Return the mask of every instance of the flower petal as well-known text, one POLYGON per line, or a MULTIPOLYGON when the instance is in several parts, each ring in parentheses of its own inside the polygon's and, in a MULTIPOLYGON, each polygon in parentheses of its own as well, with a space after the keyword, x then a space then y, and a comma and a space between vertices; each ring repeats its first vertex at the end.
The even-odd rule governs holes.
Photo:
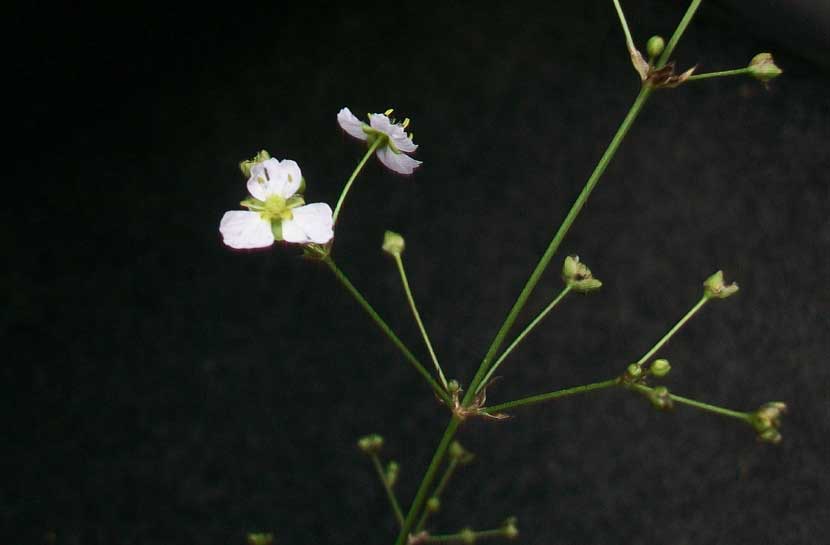
POLYGON ((403 136, 398 136, 390 137, 393 143, 398 150, 407 153, 411 153, 417 150, 418 146, 412 140, 408 135, 404 134, 403 136))
POLYGON ((338 122, 342 129, 350 135, 356 138, 365 141, 367 138, 367 134, 362 130, 365 124, 352 114, 352 113, 346 106, 338 112, 337 117, 338 122))
POLYGON ((250 194, 260 200, 265 201, 270 195, 278 195, 286 199, 295 194, 301 185, 302 175, 299 167, 295 161, 291 160, 280 161, 272 158, 251 166, 251 176, 247 183, 247 188, 250 194))
POLYGON ((313 203, 292 209, 293 219, 282 222, 283 235, 284 241, 297 243, 314 242, 320 244, 330 241, 333 237, 333 226, 332 211, 326 203, 313 203))
POLYGON ((271 245, 274 241, 270 223, 262 218, 259 213, 247 211, 228 211, 223 216, 220 222, 220 231, 223 237, 223 241, 227 246, 238 249, 264 248, 271 245))
POLYGON ((422 162, 414 159, 403 153, 395 153, 388 146, 379 149, 376 153, 379 160, 390 169, 401 174, 411 174, 422 162))

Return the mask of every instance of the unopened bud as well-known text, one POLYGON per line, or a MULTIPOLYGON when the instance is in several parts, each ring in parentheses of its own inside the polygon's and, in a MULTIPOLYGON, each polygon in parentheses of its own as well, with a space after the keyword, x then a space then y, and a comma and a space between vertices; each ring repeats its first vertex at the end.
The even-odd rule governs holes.
POLYGON ((668 360, 664 359, 657 359, 652 362, 649 369, 651 374, 656 377, 660 378, 665 376, 671 371, 671 366, 668 360))
POLYGON ((474 531, 469 528, 464 528, 459 534, 459 539, 463 544, 468 545, 473 545, 476 540, 476 535, 474 531))
POLYGON ((440 499, 434 496, 428 499, 426 503, 426 510, 432 513, 436 512, 440 510, 440 499))
POLYGON ((393 256, 399 256, 404 251, 405 245, 404 238, 398 233, 391 231, 386 231, 384 235, 384 239, 382 247, 383 251, 393 256))
POLYGON ((517 527, 517 521, 516 517, 509 517, 504 523, 502 529, 504 537, 511 540, 517 538, 519 534, 519 531, 517 527))
POLYGON ((663 51, 665 46, 665 40, 659 35, 652 36, 647 42, 646 49, 649 58, 655 58, 660 55, 663 51))
POLYGON ((586 293, 598 289, 602 286, 602 282, 598 279, 594 278, 590 270, 585 264, 580 262, 578 256, 567 256, 564 262, 562 272, 562 278, 566 285, 578 293, 586 293))
POLYGON ((448 391, 450 394, 454 394, 460 391, 460 385, 458 381, 454 379, 452 379, 448 381, 447 387, 448 391))
POLYGON ((660 410, 669 410, 673 408, 673 401, 668 390, 665 386, 657 386, 648 393, 648 398, 655 407, 660 410))
POLYGON ((708 299, 716 298, 721 299, 727 298, 737 292, 739 288, 737 284, 733 282, 732 284, 726 285, 723 279, 723 272, 719 270, 704 281, 704 296, 708 299))
POLYGON ((782 437, 779 431, 781 424, 781 416, 786 412, 787 408, 786 404, 782 402, 771 402, 763 405, 754 413, 750 415, 750 420, 758 435, 760 441, 776 444, 780 442, 782 437))
POLYGON ((385 473, 385 478, 387 483, 389 487, 394 487, 397 481, 399 475, 400 465, 395 461, 390 461, 387 465, 385 473))
POLYGON ((625 372, 623 378, 625 382, 635 382, 641 377, 643 372, 641 364, 635 363, 630 363, 627 367, 625 372))
POLYGON ((384 442, 383 437, 377 434, 372 434, 360 438, 357 443, 358 448, 366 454, 377 454, 381 449, 384 442))
POLYGON ((783 72, 775 63, 771 54, 769 53, 759 53, 753 57, 748 66, 750 74, 756 79, 763 82, 767 82, 781 75, 783 72))
POLYGON ((273 534, 269 533, 247 533, 246 540, 249 545, 273 545, 273 534))
POLYGON ((256 164, 261 163, 271 158, 270 154, 265 150, 260 150, 252 159, 240 161, 239 166, 240 170, 245 178, 250 178, 251 174, 250 170, 252 166, 256 164))
POLYGON ((470 452, 465 449, 458 441, 453 441, 450 446, 449 451, 449 456, 460 464, 465 465, 469 463, 473 460, 475 456, 470 452))

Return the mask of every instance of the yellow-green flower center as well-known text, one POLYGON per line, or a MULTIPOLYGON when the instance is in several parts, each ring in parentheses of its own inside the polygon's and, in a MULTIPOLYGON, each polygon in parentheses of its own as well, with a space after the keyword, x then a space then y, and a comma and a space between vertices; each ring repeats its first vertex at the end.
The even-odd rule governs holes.
POLYGON ((289 220, 293 218, 291 208, 285 199, 278 195, 271 195, 265 200, 264 205, 260 213, 262 218, 269 221, 278 220, 289 220))

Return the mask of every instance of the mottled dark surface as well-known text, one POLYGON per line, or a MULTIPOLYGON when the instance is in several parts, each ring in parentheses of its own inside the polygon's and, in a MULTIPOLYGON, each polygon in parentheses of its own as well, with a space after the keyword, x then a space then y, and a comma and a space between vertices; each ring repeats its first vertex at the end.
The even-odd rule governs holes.
MULTIPOLYGON (((387 436, 387 452, 403 464, 399 493, 407 505, 448 418, 412 370, 322 266, 299 259, 295 247, 241 255, 221 246, 217 220, 246 193, 235 163, 262 148, 299 162, 308 181, 308 200, 333 202, 363 149, 338 130, 334 115, 344 104, 361 113, 393 107, 412 120, 423 168, 406 180, 371 162, 347 203, 337 235, 335 258, 408 344, 427 360, 391 263, 379 250, 383 231, 391 227, 407 236, 406 263, 422 314, 449 375, 468 381, 500 322, 638 90, 610 1, 535 6, 511 3, 486 11, 460 4, 322 8, 225 13, 181 10, 8 16, 28 37, 8 50, 15 97, 9 104, 19 144, 0 238, 8 260, 2 276, 3 469, 0 508, 6 543, 44 543, 50 531, 58 544, 242 544, 246 530, 274 531, 278 544, 390 544, 395 530, 381 490, 353 441, 374 430, 387 436)), ((662 352, 675 366, 666 383, 677 393, 743 410, 780 398, 790 404, 781 446, 759 445, 746 426, 683 407, 663 415, 629 392, 607 392, 517 411, 509 423, 472 422, 459 437, 479 458, 459 475, 436 520, 438 530, 493 526, 514 513, 526 544, 793 544, 822 542, 830 525, 828 332, 830 113, 827 75, 786 43, 707 4, 675 54, 682 67, 699 63, 701 71, 739 67, 759 51, 772 50, 787 74, 768 87, 743 79, 697 83, 653 97, 560 251, 579 254, 606 284, 598 295, 570 298, 516 353, 490 397, 495 401, 611 377, 644 352, 699 296, 701 280, 719 267, 742 286, 738 297, 711 305, 662 352)), ((671 32, 683 2, 625 1, 636 39, 671 32)), ((559 291, 559 258, 540 284, 524 320, 559 291)))

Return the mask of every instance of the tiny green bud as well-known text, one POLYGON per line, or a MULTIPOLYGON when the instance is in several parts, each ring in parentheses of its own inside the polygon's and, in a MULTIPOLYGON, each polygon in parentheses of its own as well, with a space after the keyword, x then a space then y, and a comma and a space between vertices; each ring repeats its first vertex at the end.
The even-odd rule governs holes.
POLYGON ((602 282, 598 279, 594 278, 590 270, 585 264, 580 262, 578 256, 567 256, 564 262, 562 270, 562 278, 566 285, 578 293, 586 293, 597 289, 602 286, 602 282))
POLYGON ((786 404, 782 402, 770 402, 763 405, 756 411, 750 415, 750 421, 758 434, 759 441, 767 442, 775 444, 780 443, 782 437, 779 431, 781 423, 781 416, 786 412, 787 408, 786 404))
POLYGON ((265 150, 260 150, 252 159, 240 161, 239 166, 240 170, 245 178, 250 178, 251 175, 250 170, 252 166, 258 163, 261 163, 271 158, 270 154, 265 150))
POLYGON ((399 256, 404 251, 405 245, 404 238, 399 234, 395 232, 387 230, 384 235, 384 239, 382 247, 383 251, 393 256, 399 256))
POLYGON ((248 533, 246 538, 248 545, 273 545, 273 534, 269 533, 248 533))
POLYGON ((665 45, 665 41, 660 35, 655 35, 650 38, 647 42, 646 49, 649 58, 654 58, 658 56, 663 52, 665 45))
POLYGON ((670 372, 671 368, 670 362, 665 359, 657 359, 652 362, 650 368, 650 373, 654 376, 660 378, 666 376, 670 372))
POLYGON ((628 364, 626 371, 626 375, 632 379, 636 380, 638 378, 642 375, 642 369, 641 365, 636 363, 628 364))
POLYGON ((476 540, 476 535, 474 531, 469 528, 465 528, 459 533, 459 537, 460 541, 466 545, 473 545, 476 540))
POLYGON ((384 441, 381 435, 376 434, 372 434, 360 438, 357 443, 358 448, 366 454, 377 454, 382 448, 384 441))
POLYGON ((751 76, 762 82, 766 82, 781 75, 783 72, 775 63, 771 54, 769 53, 759 53, 753 57, 748 66, 749 71, 751 76))
POLYGON ((474 459, 474 455, 470 452, 465 449, 458 441, 453 441, 450 446, 449 451, 449 457, 455 460, 462 465, 465 465, 469 463, 474 459))
POLYGON ((448 381, 447 387, 450 394, 454 394, 460 391, 460 386, 459 382, 455 379, 452 379, 448 381))
POLYGON ((440 499, 434 496, 428 499, 426 503, 426 508, 430 513, 434 513, 440 510, 440 499))
POLYGON ((385 473, 385 478, 387 483, 389 487, 394 487, 397 481, 399 475, 400 465, 395 461, 390 461, 387 465, 385 473))
POLYGON ((648 397, 652 404, 659 410, 669 410, 673 408, 673 401, 668 390, 665 386, 658 386, 649 391, 648 397))
POLYGON ((704 296, 708 299, 716 298, 720 299, 724 299, 732 295, 737 292, 739 288, 737 284, 733 282, 732 284, 726 285, 723 279, 723 272, 719 270, 704 281, 704 296))
POLYGON ((517 527, 517 521, 516 517, 509 517, 504 523, 502 528, 504 537, 511 540, 517 538, 519 534, 519 531, 517 527))

